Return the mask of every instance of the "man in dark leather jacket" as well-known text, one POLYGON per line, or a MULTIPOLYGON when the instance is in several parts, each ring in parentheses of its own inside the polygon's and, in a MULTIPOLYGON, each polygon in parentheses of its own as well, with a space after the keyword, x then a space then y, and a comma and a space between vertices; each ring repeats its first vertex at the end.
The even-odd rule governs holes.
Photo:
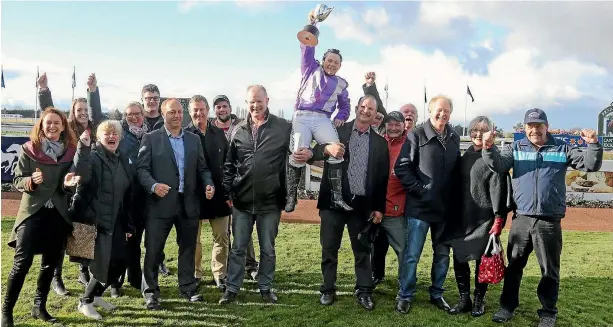
POLYGON ((232 207, 232 226, 234 238, 228 264, 227 290, 219 301, 223 305, 232 302, 236 297, 243 281, 247 245, 253 230, 254 222, 257 230, 261 252, 258 276, 258 284, 263 300, 274 304, 278 299, 271 289, 275 270, 275 251, 274 244, 280 220, 281 210, 285 207, 286 195, 285 181, 286 161, 289 151, 289 137, 292 125, 286 120, 271 114, 268 109, 268 96, 265 88, 259 84, 248 87, 246 100, 249 111, 249 117, 237 125, 230 138, 230 146, 224 168, 224 190, 230 199, 229 203, 232 207))

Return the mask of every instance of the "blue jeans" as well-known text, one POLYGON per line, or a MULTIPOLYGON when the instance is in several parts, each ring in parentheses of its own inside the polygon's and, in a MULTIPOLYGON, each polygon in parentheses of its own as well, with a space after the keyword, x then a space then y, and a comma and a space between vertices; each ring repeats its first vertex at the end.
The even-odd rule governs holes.
POLYGON ((409 300, 413 298, 416 290, 417 276, 417 268, 423 249, 428 231, 431 227, 431 233, 433 253, 433 260, 431 272, 431 278, 432 284, 429 288, 430 298, 433 299, 441 298, 444 291, 443 287, 449 267, 449 256, 450 250, 449 246, 439 243, 444 227, 442 223, 430 223, 411 217, 407 217, 407 233, 403 263, 402 262, 400 281, 399 300, 409 300))
POLYGON ((258 273, 258 286, 261 291, 270 291, 274 277, 276 261, 275 246, 275 239, 278 233, 278 228, 280 220, 281 212, 277 211, 260 214, 253 214, 232 208, 232 233, 234 237, 228 265, 227 290, 237 294, 242 285, 245 272, 246 255, 247 247, 252 235, 254 223, 255 223, 260 247, 260 261, 258 273))

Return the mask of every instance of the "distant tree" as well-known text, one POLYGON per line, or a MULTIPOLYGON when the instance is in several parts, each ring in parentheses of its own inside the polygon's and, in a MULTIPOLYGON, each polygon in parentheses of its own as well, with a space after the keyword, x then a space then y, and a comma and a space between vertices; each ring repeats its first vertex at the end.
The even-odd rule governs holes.
POLYGON ((108 116, 109 119, 117 120, 121 120, 123 117, 122 113, 117 108, 112 111, 109 111, 108 116))
POLYGON ((463 135, 464 131, 463 130, 463 126, 459 124, 455 125, 452 125, 454 132, 455 132, 460 135, 463 135))
POLYGON ((518 130, 523 130, 523 126, 524 126, 522 122, 517 122, 513 127, 513 129, 517 131, 518 130))
POLYGON ((495 126, 496 134, 500 136, 504 135, 504 130, 501 128, 497 126, 495 126))

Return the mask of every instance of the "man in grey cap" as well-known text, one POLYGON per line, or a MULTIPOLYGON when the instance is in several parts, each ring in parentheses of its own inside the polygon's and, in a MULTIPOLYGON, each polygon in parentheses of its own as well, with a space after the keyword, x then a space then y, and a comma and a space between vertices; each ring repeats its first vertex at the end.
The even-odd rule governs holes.
MULTIPOLYGON (((209 119, 209 123, 223 130, 226 137, 230 142, 231 136, 237 125, 243 121, 234 114, 232 112, 230 101, 226 95, 219 95, 213 98, 213 104, 216 116, 209 119)), ((257 280, 258 264, 255 254, 252 237, 250 238, 247 249, 246 258, 246 273, 252 280, 257 280)))
POLYGON ((566 190, 565 179, 567 167, 586 172, 594 172, 600 169, 603 156, 603 147, 599 144, 596 132, 590 129, 583 129, 580 135, 588 148, 581 149, 554 138, 548 131, 548 121, 544 110, 536 108, 527 111, 524 120, 526 137, 504 147, 501 152, 493 145, 496 133, 494 129, 483 134, 484 146, 482 153, 483 161, 496 173, 504 173, 512 169, 513 198, 517 206, 516 215, 513 219, 507 250, 508 265, 506 269, 503 289, 500 299, 500 309, 494 314, 492 321, 500 323, 510 321, 519 303, 519 290, 524 268, 531 252, 535 251, 542 275, 537 291, 542 308, 537 311, 540 318, 539 327, 555 327, 560 279, 559 275, 562 246, 562 236, 560 220, 564 218, 566 210, 566 190))

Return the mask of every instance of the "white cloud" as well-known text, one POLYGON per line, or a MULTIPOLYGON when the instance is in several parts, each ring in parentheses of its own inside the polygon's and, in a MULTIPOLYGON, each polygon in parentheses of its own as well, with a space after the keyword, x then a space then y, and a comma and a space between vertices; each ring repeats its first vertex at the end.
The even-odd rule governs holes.
POLYGON ((179 2, 178 7, 179 12, 184 13, 188 13, 200 3, 199 1, 191 0, 186 0, 188 1, 183 1, 179 2))
POLYGON ((465 4, 461 2, 446 2, 425 1, 420 4, 419 19, 420 24, 444 26, 448 24, 451 20, 468 15, 470 12, 461 9, 465 4))
POLYGON ((373 36, 364 24, 360 24, 359 22, 353 22, 352 13, 346 10, 335 10, 322 24, 329 25, 334 31, 335 35, 338 39, 353 40, 369 45, 373 43, 373 36))
POLYGON ((389 18, 385 9, 381 7, 376 9, 371 8, 367 9, 363 14, 363 21, 367 24, 379 28, 386 27, 389 23, 389 18))

